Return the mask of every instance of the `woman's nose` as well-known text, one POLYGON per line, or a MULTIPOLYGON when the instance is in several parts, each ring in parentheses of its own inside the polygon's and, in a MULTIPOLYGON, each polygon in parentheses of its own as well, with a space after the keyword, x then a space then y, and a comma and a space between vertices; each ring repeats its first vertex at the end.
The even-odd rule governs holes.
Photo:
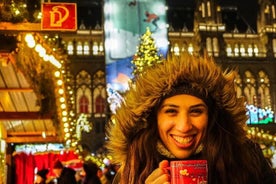
POLYGON ((175 121, 176 121, 175 124, 176 129, 182 132, 186 132, 192 129, 193 125, 192 127, 192 123, 191 120, 186 113, 183 113, 179 114, 175 121))

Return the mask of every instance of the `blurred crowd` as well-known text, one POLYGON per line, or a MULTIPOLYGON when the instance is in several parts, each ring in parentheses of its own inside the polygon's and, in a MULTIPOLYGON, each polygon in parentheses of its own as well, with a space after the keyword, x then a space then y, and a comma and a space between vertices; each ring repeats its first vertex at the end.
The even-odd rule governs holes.
POLYGON ((78 169, 76 169, 69 167, 65 166, 60 160, 56 160, 54 164, 53 169, 52 171, 54 175, 50 175, 50 169, 44 169, 38 170, 35 174, 35 179, 34 184, 111 184, 117 172, 119 166, 111 164, 107 165, 106 165, 102 168, 92 161, 86 161, 82 164, 82 168, 78 169))

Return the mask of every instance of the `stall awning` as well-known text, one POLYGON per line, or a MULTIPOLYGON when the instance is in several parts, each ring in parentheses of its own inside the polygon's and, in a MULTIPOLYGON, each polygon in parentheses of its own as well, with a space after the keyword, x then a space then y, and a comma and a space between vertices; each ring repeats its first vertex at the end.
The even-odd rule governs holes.
POLYGON ((41 101, 39 101, 38 94, 33 90, 34 86, 30 84, 29 80, 26 78, 25 74, 33 71, 21 71, 16 65, 16 59, 12 52, 0 52, 0 126, 2 130, 5 139, 7 143, 25 143, 60 142, 57 123, 55 118, 56 116, 55 111, 49 111, 41 112, 41 101))

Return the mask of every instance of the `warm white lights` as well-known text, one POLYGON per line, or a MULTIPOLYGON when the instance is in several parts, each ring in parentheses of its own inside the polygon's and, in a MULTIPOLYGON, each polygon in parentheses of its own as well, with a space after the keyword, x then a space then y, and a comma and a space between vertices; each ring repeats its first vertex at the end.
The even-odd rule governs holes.
POLYGON ((247 53, 248 51, 248 56, 252 57, 253 55, 253 50, 252 45, 249 44, 248 46, 247 53))
POLYGON ((25 36, 25 40, 28 46, 28 47, 33 48, 35 47, 36 43, 32 34, 26 34, 25 36))
POLYGON ((46 132, 44 130, 42 133, 42 137, 45 138, 46 138, 46 132))
POLYGON ((191 55, 193 53, 194 49, 192 44, 189 44, 188 49, 188 51, 191 55))
POLYGON ((64 90, 63 89, 59 89, 58 92, 59 94, 63 94, 64 92, 64 90))
POLYGON ((68 112, 67 114, 67 111, 62 111, 62 115, 65 116, 67 116, 68 112))
POLYGON ((81 42, 78 42, 77 45, 77 49, 76 47, 77 53, 77 55, 82 55, 83 51, 83 47, 81 42))
POLYGON ((178 45, 177 42, 173 48, 173 52, 175 55, 179 55, 180 53, 179 54, 180 50, 178 45))
POLYGON ((60 108, 61 106, 61 109, 65 109, 66 107, 66 105, 65 104, 61 104, 60 108))
POLYGON ((190 54, 193 54, 194 50, 193 44, 191 42, 188 46, 187 48, 187 46, 183 46, 180 48, 178 44, 179 43, 175 43, 171 48, 170 51, 175 55, 180 55, 180 52, 183 52, 187 50, 190 54))
POLYGON ((78 41, 75 46, 72 41, 69 41, 67 44, 67 54, 70 55, 75 55, 73 54, 80 55, 103 55, 104 51, 104 49, 103 42, 99 42, 95 41, 91 42, 85 41, 84 42, 78 41), (76 48, 76 49, 73 48, 77 47, 76 48))
POLYGON ((60 77, 61 74, 60 71, 57 71, 54 73, 55 77, 60 77))
POLYGON ((58 81, 57 79, 57 85, 60 86, 64 83, 63 82, 60 78, 58 81))
POLYGON ((61 97, 60 100, 61 103, 64 103, 65 102, 65 98, 63 97, 61 97))
POLYGON ((98 53, 98 46, 96 42, 93 43, 93 48, 92 48, 94 56, 95 55, 99 54, 98 53))
POLYGON ((67 47, 67 51, 68 55, 73 55, 74 51, 74 46, 72 41, 70 41, 69 43, 68 41, 67 47))
POLYGON ((34 49, 38 54, 44 61, 48 61, 56 67, 59 68, 61 68, 61 63, 52 55, 47 54, 47 50, 39 43, 38 44, 35 38, 32 34, 29 33, 25 35, 25 39, 26 43, 29 48, 34 48, 34 49))
MULTIPOLYGON (((68 117, 65 94, 64 87, 63 79, 62 77, 62 73, 65 73, 64 69, 59 71, 55 71, 54 75, 56 78, 56 86, 59 97, 59 102, 57 101, 58 105, 62 112, 61 113, 61 121, 63 122, 65 137, 66 142, 70 143, 71 141, 72 140, 67 140, 71 137, 70 130, 70 126, 68 121, 68 117)), ((58 61, 53 55, 49 53, 47 48, 43 46, 43 40, 39 40, 39 35, 35 35, 28 33, 27 35, 26 33, 24 39, 28 47, 34 49, 35 52, 40 56, 43 61, 48 62, 49 62, 56 67, 56 68, 61 69, 63 61, 58 61)), ((68 45, 69 50, 73 51, 73 45, 68 45)), ((89 47, 83 47, 86 51, 86 53, 89 53, 89 47)), ((42 131, 42 137, 46 139, 46 133, 42 131)), ((47 35, 43 38, 47 39, 47 35)), ((56 50, 53 49, 51 52, 56 50)), ((81 49, 83 49, 82 46, 81 49)))
POLYGON ((254 57, 252 56, 260 57, 259 49, 257 44, 251 45, 253 44, 240 44, 236 43, 231 46, 230 44, 227 44, 226 51, 227 56, 230 57, 254 57))

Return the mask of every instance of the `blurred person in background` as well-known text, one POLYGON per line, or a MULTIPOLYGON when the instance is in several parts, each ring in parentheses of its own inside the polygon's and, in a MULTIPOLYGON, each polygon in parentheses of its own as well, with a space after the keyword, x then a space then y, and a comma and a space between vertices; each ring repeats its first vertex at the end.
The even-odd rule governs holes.
POLYGON ((46 184, 47 176, 47 175, 49 172, 49 170, 47 169, 42 169, 38 171, 37 172, 35 175, 35 179, 34 184, 46 184))
POLYGON ((77 183, 78 184, 82 184, 83 178, 82 172, 84 172, 82 170, 78 170, 78 172, 77 170, 75 175, 77 183))
POLYGON ((98 173, 100 169, 97 164, 91 161, 85 161, 83 164, 83 169, 84 173, 83 176, 84 176, 82 184, 101 184, 100 178, 98 177, 98 173))
POLYGON ((54 164, 53 171, 57 178, 57 184, 77 184, 76 177, 75 178, 76 171, 74 169, 67 167, 63 166, 62 162, 60 160, 56 160, 54 164))

